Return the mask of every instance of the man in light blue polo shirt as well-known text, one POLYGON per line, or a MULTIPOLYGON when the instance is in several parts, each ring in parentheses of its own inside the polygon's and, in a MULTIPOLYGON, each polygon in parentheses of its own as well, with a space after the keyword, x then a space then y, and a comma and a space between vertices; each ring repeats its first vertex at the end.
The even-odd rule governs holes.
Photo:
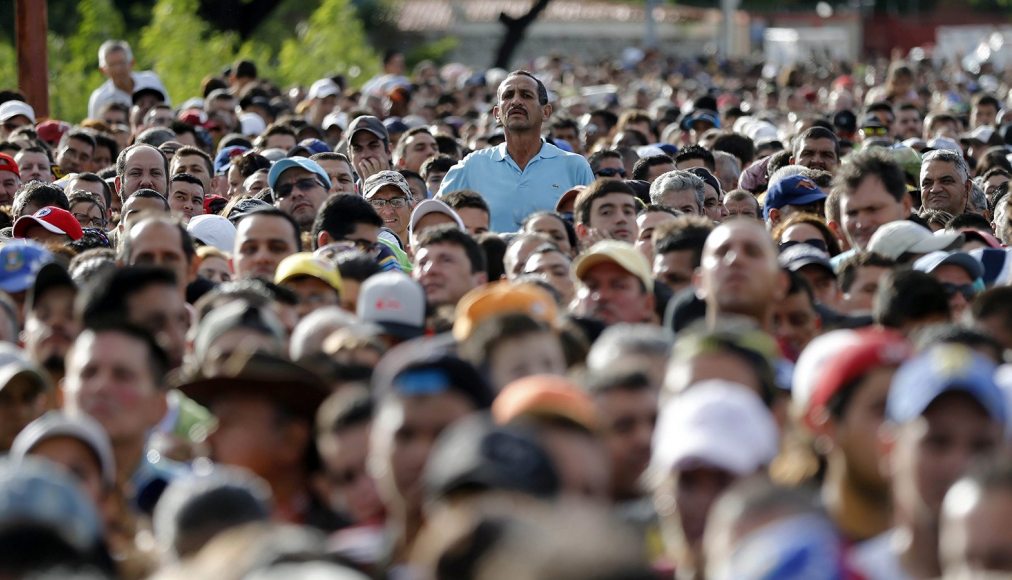
POLYGON ((492 111, 504 129, 506 141, 498 146, 474 152, 450 169, 440 186, 439 195, 465 189, 477 191, 484 197, 490 207, 491 229, 496 232, 517 231, 526 216, 536 211, 552 210, 560 196, 572 186, 590 184, 594 178, 590 165, 582 156, 566 152, 541 140, 542 125, 552 112, 545 85, 528 71, 518 70, 509 74, 498 88, 498 103, 492 111))

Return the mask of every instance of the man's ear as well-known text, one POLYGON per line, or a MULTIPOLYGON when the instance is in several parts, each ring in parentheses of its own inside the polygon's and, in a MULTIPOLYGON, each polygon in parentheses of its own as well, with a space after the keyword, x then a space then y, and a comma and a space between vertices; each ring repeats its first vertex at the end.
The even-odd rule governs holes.
POLYGON ((585 224, 581 223, 576 223, 574 226, 578 239, 582 240, 589 234, 588 228, 585 224))
POLYGON ((770 208, 769 213, 769 219, 768 221, 771 226, 779 223, 781 216, 781 211, 777 208, 770 208))
POLYGON ((492 110, 493 116, 496 120, 498 124, 502 124, 502 119, 501 121, 500 115, 501 111, 499 106, 495 105, 492 110))
POLYGON ((543 117, 544 119, 548 119, 551 115, 553 111, 553 107, 550 103, 543 106, 543 117))
POLYGON ((897 442, 896 426, 885 423, 879 429, 877 434, 876 443, 880 458, 879 469, 884 478, 891 479, 893 474, 893 462, 892 455, 897 442))
POLYGON ((331 237, 330 239, 329 233, 324 230, 321 230, 317 237, 317 248, 325 246, 331 242, 331 237))
POLYGON ((692 286, 695 290, 695 294, 699 299, 704 300, 708 297, 704 287, 702 269, 703 268, 695 268, 691 277, 691 282, 692 286))
POLYGON ((775 289, 774 300, 781 301, 786 298, 790 285, 790 278, 787 272, 781 268, 778 267, 778 272, 775 289))

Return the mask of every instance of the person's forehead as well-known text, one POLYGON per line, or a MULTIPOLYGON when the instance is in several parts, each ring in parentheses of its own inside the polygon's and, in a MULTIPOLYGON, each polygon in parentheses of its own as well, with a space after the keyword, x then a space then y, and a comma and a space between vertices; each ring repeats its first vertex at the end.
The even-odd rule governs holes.
POLYGON ((396 186, 390 185, 386 185, 381 188, 370 196, 370 199, 385 199, 387 200, 405 196, 404 192, 396 186))
POLYGON ((942 159, 932 159, 922 165, 922 174, 933 173, 937 174, 956 173, 956 163, 942 159))
POLYGON ((465 251, 464 248, 456 244, 445 242, 439 242, 420 247, 416 255, 419 259, 423 256, 454 254, 464 255, 465 251))
POLYGON ((605 261, 594 265, 587 269, 580 280, 585 280, 589 278, 607 278, 611 279, 622 278, 638 278, 633 274, 626 270, 616 263, 612 261, 605 261))
POLYGON ((173 159, 172 165, 175 167, 196 167, 202 170, 207 170, 207 161, 198 155, 188 154, 176 155, 173 159))
POLYGON ((160 221, 142 220, 133 225, 130 230, 130 236, 134 251, 155 247, 170 247, 180 250, 182 245, 181 234, 177 226, 160 221))
POLYGON ((337 159, 318 160, 318 164, 322 166, 327 172, 344 173, 351 173, 350 165, 345 161, 337 159))
POLYGON ((165 207, 165 203, 158 199, 147 197, 134 196, 129 198, 124 204, 122 210, 125 213, 129 211, 150 211, 154 210, 159 211, 164 211, 165 207))
POLYGON ((155 149, 147 147, 141 147, 133 150, 129 152, 125 161, 127 167, 136 166, 159 166, 164 165, 165 158, 160 152, 155 149))
POLYGON ((173 193, 179 191, 187 193, 203 193, 203 189, 202 185, 181 181, 176 181, 171 184, 171 190, 173 193))
POLYGON ((255 215, 246 218, 240 221, 237 231, 238 235, 246 239, 254 239, 275 238, 280 232, 284 232, 286 239, 291 239, 295 234, 290 223, 285 218, 275 215, 255 215))
POLYGON ((552 230, 564 230, 564 227, 557 218, 550 216, 539 216, 530 222, 530 228, 536 228, 552 230))
POLYGON ((553 250, 551 251, 546 251, 533 254, 529 259, 529 263, 537 265, 555 265, 560 264, 568 266, 570 262, 561 252, 553 250))
POLYGON ((499 91, 500 94, 509 89, 517 90, 520 89, 526 89, 534 91, 536 93, 538 90, 538 85, 536 81, 528 76, 524 75, 513 75, 506 78, 500 86, 499 91))
POLYGON ((60 447, 74 455, 86 458, 96 469, 102 469, 97 455, 93 448, 78 438, 73 436, 61 434, 46 437, 34 445, 30 451, 33 454, 38 454, 44 450, 40 448, 49 447, 51 450, 54 445, 60 447))
POLYGON ((6 180, 19 177, 16 174, 10 171, 4 170, 0 170, 0 180, 6 180))
POLYGON ((352 136, 351 143, 359 145, 365 145, 372 144, 375 142, 380 142, 381 140, 378 136, 367 130, 359 130, 352 136))
POLYGON ((705 245, 711 250, 732 243, 754 244, 772 251, 772 240, 762 227, 751 222, 735 220, 717 227, 707 238, 705 245))
POLYGON ((93 148, 92 144, 77 137, 71 137, 67 140, 66 145, 67 147, 80 148, 93 148))
POLYGON ((424 132, 419 132, 409 136, 407 142, 408 145, 412 145, 418 143, 429 143, 433 144, 437 142, 434 137, 430 133, 424 132))
POLYGON ((961 266, 956 264, 942 264, 935 269, 932 273, 935 277, 954 278, 965 278, 969 280, 972 280, 969 272, 961 266))
POLYGON ((676 217, 667 212, 661 211, 650 211, 639 216, 638 221, 641 225, 641 227, 655 227, 660 224, 670 221, 674 221, 676 217))
POLYGON ((101 213, 102 211, 101 207, 93 201, 89 200, 81 200, 71 204, 71 211, 83 211, 87 213, 101 213))
POLYGON ((22 151, 15 157, 20 167, 24 161, 44 163, 48 164, 48 157, 45 153, 22 151))
POLYGON ((805 148, 812 149, 834 149, 834 144, 832 140, 826 137, 814 137, 805 139, 803 144, 805 148))

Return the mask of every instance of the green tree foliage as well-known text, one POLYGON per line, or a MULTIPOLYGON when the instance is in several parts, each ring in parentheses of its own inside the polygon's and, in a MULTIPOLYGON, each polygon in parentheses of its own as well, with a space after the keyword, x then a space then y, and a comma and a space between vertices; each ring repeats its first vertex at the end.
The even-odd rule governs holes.
POLYGON ((91 91, 105 81, 98 67, 98 49, 105 40, 123 38, 125 25, 122 18, 111 0, 81 0, 77 7, 78 27, 72 35, 65 39, 51 32, 48 38, 51 110, 55 118, 78 120, 87 115, 87 98, 91 91))
POLYGON ((201 83, 205 76, 217 74, 235 58, 238 39, 237 34, 212 31, 208 23, 197 15, 198 0, 158 0, 152 13, 151 22, 141 32, 138 48, 135 53, 138 69, 152 69, 159 75, 169 92, 173 104, 177 105, 188 98, 201 95, 201 83))
POLYGON ((281 47, 278 65, 278 81, 287 84, 299 84, 306 85, 322 77, 337 74, 345 74, 351 84, 359 85, 380 70, 379 59, 368 41, 354 8, 349 0, 323 0, 307 22, 300 24, 296 29, 297 37, 286 40, 281 47))

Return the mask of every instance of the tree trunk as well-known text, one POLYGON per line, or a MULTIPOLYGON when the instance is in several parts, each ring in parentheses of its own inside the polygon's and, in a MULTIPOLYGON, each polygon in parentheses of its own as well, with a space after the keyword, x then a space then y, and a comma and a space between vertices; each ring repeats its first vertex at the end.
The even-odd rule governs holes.
POLYGON ((521 43, 527 29, 547 7, 551 0, 536 0, 527 13, 517 19, 504 12, 499 13, 499 21, 507 28, 497 51, 495 60, 492 66, 508 70, 512 56, 521 43))

